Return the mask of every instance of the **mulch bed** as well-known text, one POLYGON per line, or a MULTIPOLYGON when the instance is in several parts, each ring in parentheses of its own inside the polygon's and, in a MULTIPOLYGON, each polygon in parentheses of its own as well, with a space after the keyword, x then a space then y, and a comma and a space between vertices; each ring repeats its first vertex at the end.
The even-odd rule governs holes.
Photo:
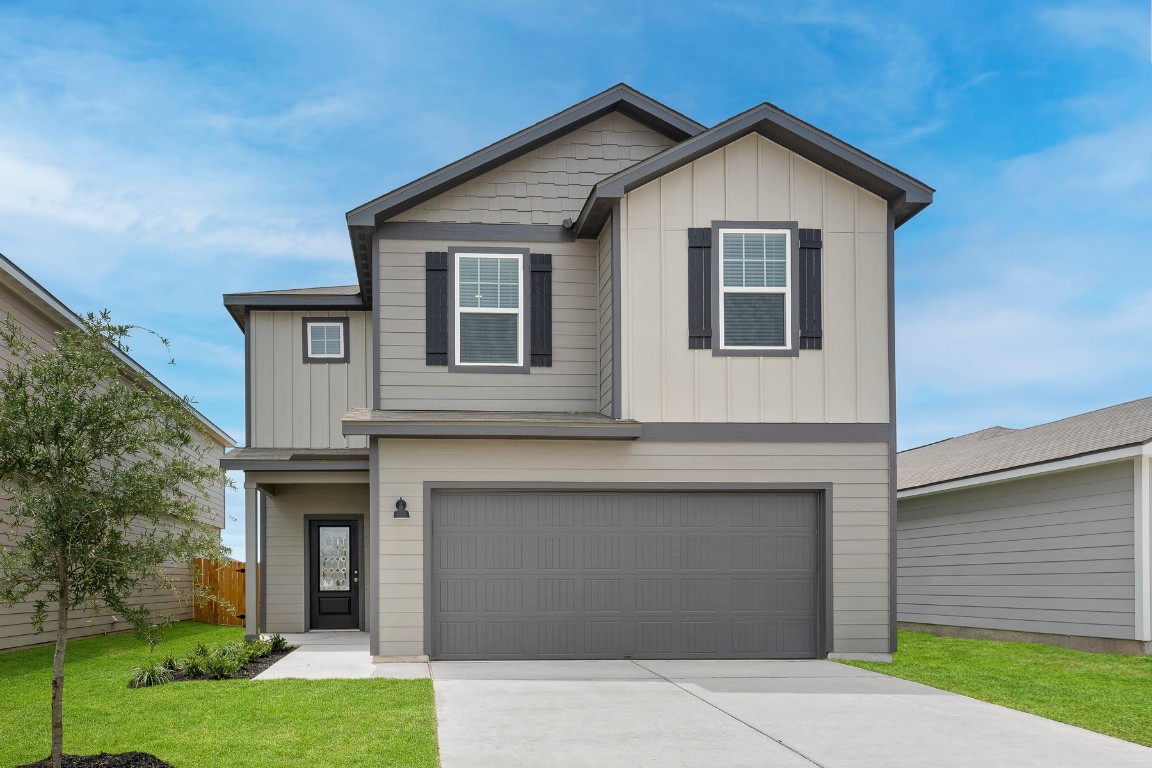
MULTIPOLYGON (((95 755, 63 755, 62 765, 66 768, 175 768, 170 764, 163 761, 151 754, 139 752, 129 752, 116 754, 102 753, 95 755)), ((32 764, 23 765, 16 768, 48 768, 52 765, 49 757, 43 760, 32 764)))
MULTIPOLYGON (((243 666, 234 677, 227 679, 252 679, 281 659, 296 650, 297 646, 291 646, 282 651, 275 652, 268 656, 254 660, 243 666)), ((171 682, 177 682, 191 680, 206 680, 213 679, 203 676, 189 677, 179 670, 173 672, 171 682)))

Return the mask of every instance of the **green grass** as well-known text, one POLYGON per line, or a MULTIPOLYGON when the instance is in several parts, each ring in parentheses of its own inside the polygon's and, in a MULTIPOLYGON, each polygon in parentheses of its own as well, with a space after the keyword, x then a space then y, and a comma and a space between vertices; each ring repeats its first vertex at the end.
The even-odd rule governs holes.
POLYGON ((844 663, 995 703, 1152 747, 1152 657, 1089 653, 1040 645, 947 638, 928 634, 900 631, 899 650, 891 664, 850 661, 844 663))
MULTIPOLYGON (((237 680, 182 682, 141 689, 126 688, 131 668, 150 658, 146 644, 128 634, 74 641, 68 645, 65 685, 65 752, 75 754, 134 751, 150 752, 180 768, 318 768, 369 765, 374 766, 435 767, 438 763, 433 693, 429 680, 237 680)), ((51 647, 0 653, 0 765, 6 768, 44 758, 50 750, 51 647)), ((152 658, 186 654, 200 641, 213 646, 242 638, 242 630, 188 622, 168 627, 152 658)))

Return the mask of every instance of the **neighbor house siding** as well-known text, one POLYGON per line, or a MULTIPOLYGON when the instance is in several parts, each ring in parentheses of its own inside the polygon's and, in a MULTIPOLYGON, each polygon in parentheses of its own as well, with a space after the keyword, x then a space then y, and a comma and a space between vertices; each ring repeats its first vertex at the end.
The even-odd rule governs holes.
POLYGON ((613 362, 613 259, 612 222, 610 218, 602 230, 597 243, 598 313, 598 337, 600 376, 600 388, 599 411, 605 415, 611 415, 613 407, 613 389, 614 385, 613 362))
POLYGON ((371 363, 371 315, 367 312, 316 311, 252 311, 249 320, 251 369, 249 398, 252 422, 248 445, 258 447, 326 449, 368 447, 364 436, 344 437, 339 420, 351 408, 369 406, 371 363), (304 363, 303 358, 303 321, 305 317, 349 318, 348 363, 304 363))
POLYGON ((614 112, 597 119, 474 179, 397 215, 392 221, 423 221, 496 224, 561 224, 565 218, 576 219, 593 185, 602 179, 670 147, 673 141, 620 113, 614 112))
MULTIPOLYGON (((56 629, 55 603, 49 604, 43 633, 36 633, 32 623, 35 602, 43 596, 37 593, 20 603, 10 606, 0 606, 0 650, 50 642, 56 629)), ((167 568, 168 577, 183 595, 151 589, 129 598, 128 604, 132 606, 146 605, 157 617, 166 617, 175 620, 187 620, 193 618, 193 607, 186 595, 192 584, 191 572, 185 565, 172 565, 167 568)), ((52 345, 59 326, 6 285, 0 285, 0 321, 10 315, 20 324, 26 333, 46 348, 52 345)), ((130 629, 131 625, 107 609, 100 608, 91 610, 73 609, 70 614, 70 638, 76 638, 130 629)), ((208 489, 201 518, 205 524, 217 529, 223 528, 225 523, 224 488, 222 483, 208 489)), ((11 506, 9 499, 0 499, 0 546, 10 547, 15 545, 20 535, 11 518, 3 513, 11 506)), ((197 432, 193 437, 198 447, 204 448, 209 466, 217 466, 224 450, 217 442, 197 432)), ((0 366, 12 365, 13 359, 6 347, 0 347, 0 366)), ((135 525, 131 530, 139 534, 144 528, 135 525)))
POLYGON ((386 514, 380 517, 379 578, 380 654, 388 656, 424 655, 424 482, 492 482, 589 483, 593 489, 597 483, 832 483, 834 630, 834 651, 845 653, 889 652, 889 586, 888 449, 886 443, 693 443, 506 440, 456 440, 381 440, 379 444, 379 507, 390 508, 397 497, 406 498, 411 519, 400 521, 386 514))
POLYGON ((754 133, 628 193, 621 203, 622 226, 621 311, 622 417, 645 421, 886 423, 889 419, 887 253, 889 239, 886 201, 754 133), (730 357, 688 348, 687 230, 691 227, 711 227, 714 221, 796 221, 799 227, 823 230, 823 350, 804 350, 794 357, 730 357))
MULTIPOLYGON (((402 410, 595 411, 600 408, 600 373, 596 242, 590 241, 559 243, 482 243, 486 247, 515 247, 552 255, 553 330, 551 367, 533 367, 530 373, 477 373, 427 365, 425 330, 426 251, 442 251, 469 243, 442 241, 405 241, 380 239, 379 295, 380 327, 380 408, 402 410)), ((333 423, 339 431, 338 415, 333 423)))
POLYGON ((1122 462, 900 500, 898 530, 898 618, 905 622, 1126 639, 1134 638, 1134 502, 1132 461, 1122 462))
POLYGON ((306 572, 307 562, 307 534, 305 516, 363 516, 362 545, 365 551, 369 502, 368 484, 292 484, 276 485, 276 496, 266 496, 266 542, 264 554, 264 571, 266 579, 265 632, 305 632, 308 613, 306 572))

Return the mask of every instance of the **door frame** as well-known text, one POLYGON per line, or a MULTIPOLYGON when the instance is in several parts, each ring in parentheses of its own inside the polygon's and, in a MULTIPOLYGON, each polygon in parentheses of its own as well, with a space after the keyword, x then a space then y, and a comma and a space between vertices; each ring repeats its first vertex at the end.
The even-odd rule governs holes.
POLYGON ((435 516, 434 497, 437 492, 459 493, 540 492, 718 492, 741 493, 776 492, 815 492, 817 499, 817 608, 816 657, 823 659, 833 651, 833 603, 832 564, 833 482, 793 483, 719 483, 697 482, 673 483, 643 482, 578 482, 424 481, 423 486, 423 536, 424 586, 423 593, 424 653, 431 660, 435 660, 433 654, 432 589, 434 520, 435 516))
POLYGON ((351 520, 357 521, 359 542, 360 574, 360 588, 358 592, 358 631, 365 631, 365 613, 367 592, 365 575, 367 531, 365 525, 365 514, 333 514, 304 514, 303 519, 303 531, 304 595, 303 599, 304 625, 306 632, 314 631, 312 625, 312 581, 313 575, 311 569, 311 521, 322 521, 351 520))

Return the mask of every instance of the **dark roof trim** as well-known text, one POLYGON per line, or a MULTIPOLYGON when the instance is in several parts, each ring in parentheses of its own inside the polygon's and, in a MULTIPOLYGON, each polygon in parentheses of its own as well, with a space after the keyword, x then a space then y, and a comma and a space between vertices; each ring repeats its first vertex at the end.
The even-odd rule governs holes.
POLYGON ((578 237, 596 237, 610 213, 612 205, 629 192, 746 135, 755 132, 880 196, 894 206, 897 228, 931 203, 934 189, 767 102, 751 109, 599 182, 593 189, 580 214, 574 228, 578 237))
POLYGON ((370 467, 367 456, 361 459, 331 460, 264 460, 236 458, 237 459, 221 458, 220 463, 221 467, 227 470, 242 471, 365 471, 370 467))
MULTIPOLYGON (((41 311, 48 310, 49 317, 54 314, 56 321, 78 328, 85 328, 80 316, 74 312, 8 258, 0 254, 0 277, 7 276, 28 295, 34 297, 40 304, 41 311)), ((113 353, 131 370, 146 377, 148 381, 160 391, 178 400, 182 399, 176 393, 122 350, 112 348, 113 353)), ((225 447, 234 446, 234 441, 231 437, 193 406, 186 403, 185 407, 202 425, 210 436, 219 444, 225 447)))
POLYGON ((360 295, 288 294, 248 293, 224 294, 223 299, 224 305, 242 330, 245 328, 245 312, 252 310, 312 311, 319 310, 344 311, 367 311, 370 307, 360 295))
POLYGON ((478 423, 452 422, 448 423, 365 421, 345 419, 342 423, 344 435, 366 435, 395 438, 505 438, 635 440, 642 436, 642 424, 634 421, 625 421, 582 424, 571 422, 535 423, 528 422, 478 423))
POLYGON ((677 141, 699 134, 705 127, 624 84, 619 84, 493 144, 352 210, 346 216, 349 227, 371 226, 498 166, 567 132, 613 111, 618 111, 677 141))

